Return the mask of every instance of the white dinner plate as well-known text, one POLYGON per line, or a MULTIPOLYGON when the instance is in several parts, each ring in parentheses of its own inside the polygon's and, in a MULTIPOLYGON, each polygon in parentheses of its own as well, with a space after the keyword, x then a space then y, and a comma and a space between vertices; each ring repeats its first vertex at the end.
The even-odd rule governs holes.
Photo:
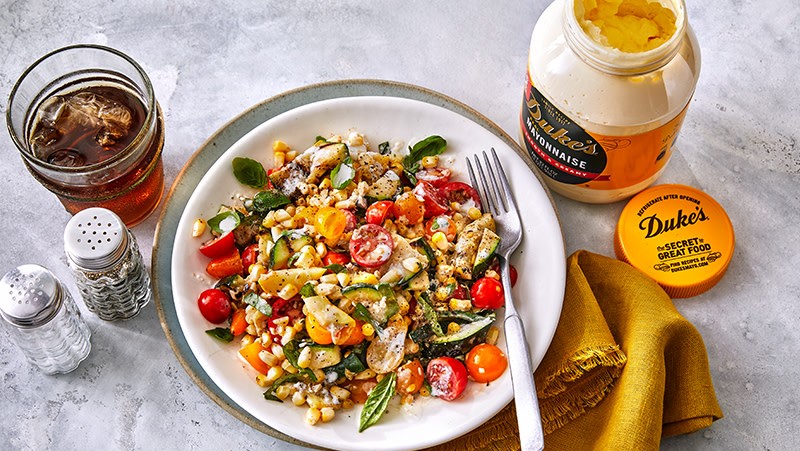
MULTIPOLYGON (((378 423, 361 433, 357 432, 360 406, 349 410, 338 410, 333 422, 311 426, 303 420, 307 408, 296 407, 290 402, 279 403, 263 399, 264 390, 254 382, 255 372, 237 356, 238 342, 224 344, 208 336, 204 331, 218 326, 205 321, 197 307, 197 296, 216 282, 204 272, 208 260, 199 254, 200 239, 192 237, 192 226, 196 219, 213 217, 221 204, 229 205, 238 194, 252 195, 254 191, 237 182, 230 166, 234 157, 248 157, 261 161, 267 169, 272 165, 272 142, 279 140, 300 151, 305 150, 318 136, 345 135, 353 129, 363 133, 373 149, 383 141, 398 141, 407 146, 435 133, 447 139, 447 151, 442 157, 443 164, 454 171, 454 180, 468 181, 464 160, 467 155, 494 147, 507 172, 523 215, 524 236, 522 244, 512 260, 520 275, 514 294, 520 314, 525 323, 534 368, 541 361, 550 343, 560 316, 565 282, 564 244, 559 223, 548 193, 523 159, 503 140, 490 130, 451 110, 425 102, 398 97, 362 96, 330 99, 299 106, 265 121, 234 143, 211 167, 199 182, 188 200, 175 231, 171 263, 172 298, 179 324, 192 353, 212 381, 234 402, 248 413, 271 428, 303 442, 326 448, 362 450, 418 449, 448 441, 477 427, 500 411, 513 397, 509 370, 497 381, 487 384, 470 383, 462 397, 454 402, 418 397, 412 406, 400 406, 396 397, 378 423)), ((505 348, 502 335, 498 345, 505 348)))

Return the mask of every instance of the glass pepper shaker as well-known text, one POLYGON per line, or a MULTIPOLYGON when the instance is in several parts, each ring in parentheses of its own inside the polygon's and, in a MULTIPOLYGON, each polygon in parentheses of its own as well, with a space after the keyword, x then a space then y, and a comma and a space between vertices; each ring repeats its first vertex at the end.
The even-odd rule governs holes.
POLYGON ((29 264, 20 266, 4 275, 0 283, 0 312, 4 324, 12 339, 24 353, 29 362, 48 374, 68 373, 76 368, 89 354, 91 347, 90 340, 91 332, 83 320, 75 302, 69 292, 51 272, 41 266, 29 264))
POLYGON ((67 225, 64 233, 65 249, 68 262, 87 308, 104 320, 112 321, 133 318, 151 299, 150 279, 134 236, 117 215, 111 211, 103 208, 88 208, 74 215, 67 225))

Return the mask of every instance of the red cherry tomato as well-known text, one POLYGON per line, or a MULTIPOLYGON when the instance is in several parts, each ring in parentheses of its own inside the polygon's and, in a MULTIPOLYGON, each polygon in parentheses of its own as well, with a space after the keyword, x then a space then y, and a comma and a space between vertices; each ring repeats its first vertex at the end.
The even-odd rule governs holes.
POLYGON ((450 169, 438 167, 433 167, 435 168, 423 169, 417 172, 415 176, 418 181, 424 181, 429 183, 435 187, 440 187, 448 182, 452 173, 450 169))
POLYGON ((458 299, 462 300, 469 299, 470 295, 468 289, 464 285, 458 284, 453 290, 448 297, 448 299, 458 299))
POLYGON ((462 205, 466 205, 470 200, 474 202, 476 208, 480 209, 481 207, 480 198, 478 192, 468 184, 460 182, 449 182, 440 188, 443 197, 449 202, 457 202, 462 205))
POLYGON ((484 277, 477 280, 473 285, 471 289, 471 293, 473 305, 481 309, 496 309, 502 307, 504 303, 504 294, 502 284, 496 279, 489 277, 484 277))
POLYGON ((394 202, 387 200, 375 202, 366 209, 365 217, 367 224, 372 224, 381 226, 383 223, 390 215, 393 212, 394 202))
POLYGON ((335 264, 341 265, 345 265, 351 261, 350 256, 345 253, 341 253, 332 251, 328 251, 325 255, 322 260, 324 265, 327 266, 335 264))
POLYGON ((466 388, 467 382, 467 371, 464 364, 453 358, 449 357, 439 357, 429 361, 426 371, 426 377, 431 386, 431 394, 448 401, 454 400, 460 396, 466 388))
POLYGON ((444 214, 449 211, 449 206, 445 197, 431 184, 427 182, 420 181, 413 190, 413 194, 424 203, 425 209, 424 217, 427 218, 444 214))
POLYGON ((231 313, 231 308, 230 299, 226 293, 218 289, 207 289, 201 293, 197 301, 200 312, 206 320, 215 324, 219 324, 227 320, 231 313))
POLYGON ((388 261, 394 248, 394 243, 390 233, 381 226, 373 224, 367 224, 360 227, 354 231, 349 244, 349 249, 352 259, 359 265, 366 268, 373 268, 381 265, 388 261))
POLYGON ((234 247, 235 243, 235 239, 233 231, 228 231, 218 237, 211 240, 201 245, 199 249, 202 254, 210 258, 217 258, 229 254, 234 247))
POLYGON ((250 266, 251 266, 257 262, 259 251, 258 244, 251 244, 245 248, 241 255, 243 267, 245 272, 249 271, 250 266))
POLYGON ((508 366, 507 359, 504 353, 496 346, 486 343, 482 343, 472 348, 467 355, 465 361, 467 370, 472 379, 480 383, 487 383, 495 380, 501 376, 508 366))
POLYGON ((440 215, 429 219, 426 224, 425 233, 427 237, 431 238, 435 232, 443 232, 445 235, 448 241, 452 242, 455 238, 457 233, 457 228, 452 218, 446 215, 440 215))

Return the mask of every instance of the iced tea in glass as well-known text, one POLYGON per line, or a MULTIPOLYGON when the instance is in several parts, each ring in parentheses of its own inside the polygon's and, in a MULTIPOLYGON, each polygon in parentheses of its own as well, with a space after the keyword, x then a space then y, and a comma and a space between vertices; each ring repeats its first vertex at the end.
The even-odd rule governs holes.
POLYGON ((7 124, 11 135, 30 173, 46 188, 57 195, 68 212, 75 213, 89 207, 102 207, 114 211, 129 227, 139 223, 156 209, 165 186, 161 157, 164 141, 163 118, 148 77, 137 63, 122 52, 104 46, 78 45, 59 49, 43 57, 25 71, 11 92, 7 113, 7 124))

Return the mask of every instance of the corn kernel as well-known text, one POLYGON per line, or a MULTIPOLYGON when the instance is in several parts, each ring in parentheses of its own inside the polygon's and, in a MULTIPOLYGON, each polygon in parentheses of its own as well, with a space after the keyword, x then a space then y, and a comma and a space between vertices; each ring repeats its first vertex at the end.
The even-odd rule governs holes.
POLYGON ((479 219, 482 215, 481 210, 475 207, 470 207, 467 213, 467 214, 470 219, 475 220, 479 219))
POLYGON ((325 423, 330 422, 335 416, 335 411, 333 408, 329 407, 322 407, 324 408, 320 409, 322 422, 325 423))
POLYGON ((491 269, 487 269, 484 275, 486 277, 495 278, 493 279, 499 280, 501 279, 500 274, 495 271, 491 269))
POLYGON ((310 425, 315 425, 319 422, 321 415, 321 411, 317 408, 312 407, 307 410, 305 421, 310 425))
POLYGON ((282 335, 281 340, 281 344, 284 345, 288 344, 289 342, 293 340, 296 334, 296 330, 292 327, 288 327, 290 328, 286 328, 286 329, 282 335))
POLYGON ((427 397, 431 396, 430 395, 430 389, 425 385, 423 385, 418 392, 420 396, 427 397))
POLYGON ((262 374, 258 374, 255 379, 256 379, 257 386, 258 385, 263 388, 269 386, 269 382, 266 380, 266 376, 262 374))
POLYGON ((270 352, 266 350, 259 351, 259 358, 265 363, 270 366, 277 366, 281 364, 280 360, 275 355, 270 352))
POLYGON ((321 190, 322 189, 329 189, 332 187, 332 183, 330 178, 326 177, 321 181, 319 186, 321 190))
POLYGON ((289 384, 284 384, 277 388, 275 392, 276 395, 279 399, 284 400, 291 394, 293 389, 291 385, 289 384))
POLYGON ((461 327, 458 323, 452 322, 448 323, 447 332, 449 334, 453 334, 457 332, 461 329, 461 327))
POLYGON ((266 375, 266 381, 270 383, 270 384, 275 381, 279 378, 284 374, 284 370, 279 366, 274 366, 269 369, 266 375))
POLYGON ((345 409, 349 409, 353 408, 355 404, 353 400, 348 399, 342 402, 342 407, 345 409))
POLYGON ((206 229, 206 222, 202 219, 197 219, 194 223, 192 229, 192 236, 194 237, 198 237, 202 235, 205 231, 206 229))
POLYGON ((286 162, 291 162, 297 157, 298 153, 296 150, 289 150, 287 151, 286 152, 286 162))
POLYGON ((279 140, 275 140, 272 148, 273 152, 285 152, 291 149, 290 148, 285 142, 279 140))
POLYGON ((370 379, 376 377, 377 373, 373 370, 371 369, 367 369, 365 370, 360 372, 355 375, 354 378, 356 380, 363 380, 370 379))
POLYGON ((421 163, 422 167, 428 169, 433 168, 437 166, 439 162, 439 157, 434 155, 435 156, 428 156, 424 157, 421 159, 421 163))
POLYGON ((338 284, 337 274, 327 274, 325 275, 324 275, 319 279, 320 283, 334 284, 338 284))
POLYGON ((414 257, 410 257, 402 260, 402 266, 408 271, 414 273, 420 270, 421 264, 420 260, 414 257))
POLYGON ((488 331, 486 337, 486 343, 490 344, 495 345, 499 336, 499 329, 495 326, 491 326, 488 331))
POLYGON ((291 215, 284 209, 280 209, 275 211, 274 219, 278 222, 281 222, 291 218, 291 215))
POLYGON ((324 243, 320 242, 317 242, 315 248, 316 253, 319 258, 323 258, 327 253, 327 247, 324 243))
POLYGON ((292 298, 299 293, 299 289, 295 285, 291 284, 286 284, 278 293, 278 295, 281 299, 288 300, 292 298))
POLYGON ((301 369, 308 368, 311 362, 312 356, 311 347, 307 346, 302 349, 297 359, 297 364, 301 369))
POLYGON ((370 324, 365 322, 362 326, 362 333, 365 337, 369 337, 373 335, 375 331, 374 327, 370 324))
POLYGON ((455 211, 459 211, 461 207, 461 205, 459 202, 453 201, 450 205, 451 209, 455 211))
POLYGON ((262 346, 267 347, 271 345, 273 340, 271 335, 268 331, 264 331, 260 336, 260 339, 262 346))
POLYGON ((364 140, 362 135, 357 132, 351 132, 348 137, 348 142, 350 146, 360 146, 364 144, 364 140))
POLYGON ((296 406, 302 406, 306 401, 305 396, 300 392, 295 392, 292 397, 292 403, 296 406))
POLYGON ((284 356, 283 348, 280 344, 276 343, 274 343, 271 348, 271 353, 280 359, 284 359, 285 355, 284 356))
POLYGON ((405 340, 404 345, 404 351, 405 355, 412 355, 418 353, 420 349, 418 344, 411 339, 410 338, 405 340))
POLYGON ((286 154, 282 151, 277 151, 279 152, 274 152, 273 157, 273 167, 276 168, 280 168, 284 165, 286 158, 286 154))
POLYGON ((240 342, 240 347, 244 347, 254 342, 255 338, 254 336, 249 334, 245 334, 242 338, 240 342))
POLYGON ((431 236, 431 240, 434 245, 440 250, 445 251, 449 248, 450 244, 445 234, 441 231, 437 231, 431 236))
POLYGON ((468 299, 458 299, 454 298, 449 301, 450 310, 455 311, 468 311, 472 309, 472 302, 468 299))
POLYGON ((343 401, 350 398, 351 393, 348 390, 338 386, 332 386, 329 390, 332 395, 338 399, 338 400, 343 401))

